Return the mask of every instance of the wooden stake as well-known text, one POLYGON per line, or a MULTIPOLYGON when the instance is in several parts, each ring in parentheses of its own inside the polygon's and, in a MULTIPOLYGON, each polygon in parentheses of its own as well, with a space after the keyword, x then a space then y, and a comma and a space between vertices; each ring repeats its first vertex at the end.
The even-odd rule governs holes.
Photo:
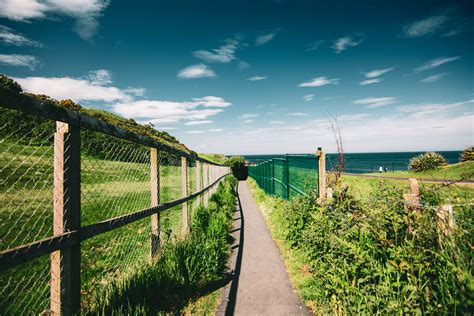
MULTIPOLYGON (((201 163, 200 161, 196 161, 196 192, 200 191, 202 188, 201 169, 201 163)), ((200 206, 202 200, 201 195, 198 195, 197 198, 197 205, 200 206)))
POLYGON ((326 198, 326 175, 325 152, 323 152, 321 147, 319 147, 317 151, 316 155, 318 158, 318 177, 319 181, 318 185, 319 189, 319 198, 322 199, 326 198))
MULTIPOLYGON (((54 185, 53 234, 58 235, 79 229, 81 220, 80 181, 80 128, 66 123, 56 122, 56 132, 54 136, 54 185)), ((52 315, 69 315, 78 314, 80 310, 80 243, 51 253, 50 260, 51 283, 50 292, 50 307, 52 315)))
MULTIPOLYGON (((182 197, 186 197, 188 194, 188 179, 187 164, 187 160, 184 156, 181 159, 182 178, 181 176, 182 182, 181 181, 182 191, 182 197)), ((189 230, 189 223, 188 206, 188 202, 184 202, 182 205, 182 219, 183 225, 182 227, 183 233, 187 234, 189 230)))
POLYGON ((453 206, 451 205, 443 205, 437 210, 438 220, 438 226, 445 235, 451 234, 454 231, 455 227, 454 217, 453 210, 453 206))
MULTIPOLYGON (((157 148, 150 148, 150 181, 151 203, 150 207, 157 207, 160 203, 160 175, 159 156, 157 148)), ((157 257, 160 247, 160 213, 158 212, 151 215, 151 220, 150 253, 151 259, 153 260, 157 257)))

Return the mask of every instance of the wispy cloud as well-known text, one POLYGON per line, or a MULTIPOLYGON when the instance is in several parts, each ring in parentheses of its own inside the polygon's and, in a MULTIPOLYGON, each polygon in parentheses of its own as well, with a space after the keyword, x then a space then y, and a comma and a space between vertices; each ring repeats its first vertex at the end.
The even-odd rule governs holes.
POLYGON ((244 119, 254 118, 260 116, 257 114, 250 113, 246 113, 241 116, 244 119))
POLYGON ((446 73, 439 73, 441 74, 432 75, 425 78, 419 81, 421 83, 431 83, 435 82, 439 80, 443 77, 447 75, 446 73))
POLYGON ((35 56, 28 55, 12 54, 0 54, 0 64, 10 66, 27 67, 33 70, 38 66, 39 62, 35 56))
POLYGON ((267 77, 265 76, 254 76, 249 78, 246 80, 253 81, 258 81, 267 79, 267 77))
POLYGON ((271 123, 269 124, 274 125, 278 125, 285 124, 285 121, 274 120, 269 122, 271 123))
POLYGON ((470 105, 474 104, 474 99, 464 101, 451 103, 423 103, 407 105, 397 107, 396 110, 398 112, 407 114, 412 117, 417 118, 422 118, 426 116, 431 115, 443 113, 453 109, 462 107, 463 106, 470 105))
POLYGON ((186 131, 186 133, 191 134, 203 134, 206 132, 203 130, 189 130, 191 131, 186 131))
POLYGON ((179 72, 177 76, 180 78, 187 79, 191 79, 207 77, 215 77, 216 75, 214 71, 209 67, 206 65, 202 64, 198 64, 196 65, 189 66, 179 71, 179 72))
POLYGON ((0 42, 2 42, 8 45, 20 46, 24 46, 43 47, 43 44, 36 41, 30 39, 10 28, 5 26, 0 25, 0 42))
POLYGON ((308 113, 300 112, 292 112, 287 114, 290 116, 292 116, 301 117, 308 116, 308 113))
POLYGON ((193 121, 190 121, 185 123, 185 125, 191 126, 200 125, 204 125, 213 123, 213 121, 209 120, 197 120, 193 121))
POLYGON ((314 94, 308 94, 303 96, 303 100, 306 102, 309 102, 313 100, 314 98, 314 94))
POLYGON ((324 40, 320 40, 309 44, 307 49, 305 50, 307 51, 311 51, 318 50, 321 46, 323 44, 327 41, 324 40))
POLYGON ((394 97, 383 97, 379 98, 369 97, 370 98, 358 99, 353 101, 354 104, 362 105, 366 105, 367 108, 375 108, 382 107, 388 105, 393 104, 397 102, 397 99, 394 97))
POLYGON ((254 119, 249 119, 242 121, 247 124, 255 122, 254 121, 254 119))
POLYGON ((255 45, 258 46, 263 45, 269 42, 274 39, 277 34, 276 32, 272 32, 270 33, 258 36, 255 41, 255 45))
POLYGON ((444 64, 455 61, 461 58, 461 56, 454 56, 452 57, 439 57, 431 60, 427 62, 421 66, 415 69, 415 72, 417 72, 434 69, 444 64))
POLYGON ((359 85, 368 85, 372 84, 379 83, 384 79, 381 78, 375 78, 371 79, 367 79, 360 82, 359 81, 359 85))
POLYGON ((95 34, 99 25, 98 20, 110 2, 107 0, 76 0, 72 1, 54 0, 2 0, 0 3, 0 17, 22 22, 28 22, 35 19, 46 19, 55 15, 72 17, 76 23, 74 29, 79 36, 84 39, 91 39, 95 34))
POLYGON ((388 68, 382 69, 377 69, 370 71, 366 73, 365 72, 365 77, 368 78, 373 78, 378 77, 384 74, 394 70, 395 68, 396 67, 392 67, 388 68))
POLYGON ((204 50, 198 50, 193 53, 194 57, 198 58, 210 63, 216 62, 219 63, 228 63, 235 59, 236 59, 235 52, 239 46, 239 42, 232 39, 230 39, 225 42, 227 43, 217 48, 210 51, 204 50))
POLYGON ((339 79, 332 79, 322 76, 324 77, 318 77, 306 82, 299 84, 299 87, 318 87, 326 85, 334 84, 338 84, 339 83, 339 79))
POLYGON ((403 30, 403 35, 406 37, 419 37, 432 34, 438 31, 443 28, 448 19, 447 15, 436 15, 420 20, 416 21, 410 24, 405 26, 403 30))
POLYGON ((334 41, 333 44, 332 48, 334 49, 336 53, 340 53, 350 47, 354 47, 357 46, 363 42, 363 37, 360 35, 353 35, 355 36, 350 35, 346 35, 346 36, 340 38, 334 41))
POLYGON ((103 69, 99 69, 101 70, 90 71, 88 76, 89 80, 89 82, 93 85, 107 85, 112 83, 112 77, 111 73, 107 70, 103 69))

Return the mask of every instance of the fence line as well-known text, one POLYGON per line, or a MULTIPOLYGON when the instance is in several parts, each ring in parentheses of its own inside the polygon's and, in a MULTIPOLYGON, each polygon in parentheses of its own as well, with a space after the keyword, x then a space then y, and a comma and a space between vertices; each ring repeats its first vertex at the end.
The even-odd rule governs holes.
POLYGON ((225 176, 230 173, 230 169, 146 136, 139 135, 98 119, 52 104, 51 100, 41 101, 0 86, 0 282, 0 310, 5 314, 45 313, 71 315, 79 312, 82 304, 88 304, 89 298, 97 288, 130 271, 139 264, 153 261, 158 256, 161 243, 189 232, 189 221, 192 211, 201 204, 207 205, 210 193, 225 176))
POLYGON ((275 158, 249 166, 249 176, 255 179, 258 185, 268 194, 275 195, 287 199, 299 194, 306 195, 309 190, 318 190, 320 199, 325 197, 326 178, 325 161, 325 154, 320 147, 315 155, 285 155, 285 158, 275 158))

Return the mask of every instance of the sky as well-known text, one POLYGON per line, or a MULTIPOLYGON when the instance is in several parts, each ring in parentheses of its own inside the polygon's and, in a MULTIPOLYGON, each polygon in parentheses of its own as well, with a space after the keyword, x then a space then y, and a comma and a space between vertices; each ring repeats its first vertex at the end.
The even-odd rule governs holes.
POLYGON ((230 0, 226 1, 64 0, 0 0, 0 72, 15 79, 25 91, 49 95, 57 99, 71 99, 86 107, 103 109, 168 132, 195 151, 209 153, 246 154, 309 153, 320 147, 331 153, 337 148, 330 122, 338 121, 345 152, 381 152, 443 150, 460 150, 474 143, 474 1, 378 1, 230 0))

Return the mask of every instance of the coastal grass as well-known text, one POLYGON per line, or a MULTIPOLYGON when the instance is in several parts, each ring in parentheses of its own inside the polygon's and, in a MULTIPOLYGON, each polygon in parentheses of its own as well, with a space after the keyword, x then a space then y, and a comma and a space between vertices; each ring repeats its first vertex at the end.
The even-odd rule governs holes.
POLYGON ((408 171, 398 171, 387 173, 368 173, 372 176, 386 177, 409 178, 413 178, 429 180, 452 180, 456 181, 463 180, 474 180, 474 161, 466 161, 441 167, 437 169, 433 170, 420 172, 408 171))
POLYGON ((428 185, 421 185, 421 199, 423 207, 419 213, 414 213, 404 208, 403 195, 408 189, 403 186, 401 181, 388 182, 381 180, 364 178, 358 192, 354 187, 360 183, 339 183, 335 188, 334 197, 321 205, 317 204, 317 192, 308 192, 308 196, 300 196, 287 201, 267 195, 258 187, 253 179, 248 180, 251 190, 267 221, 270 229, 285 259, 291 279, 298 293, 315 314, 465 314, 474 307, 472 237, 474 229, 473 207, 467 202, 473 198, 472 190, 428 185), (447 235, 438 228, 436 210, 440 204, 458 201, 454 208, 456 228, 452 233, 447 235))
MULTIPOLYGON (((4 139, 0 145, 1 154, 0 185, 0 249, 7 249, 48 237, 52 235, 53 179, 53 154, 51 145, 38 146, 21 144, 4 139)), ((132 162, 101 159, 83 154, 81 158, 82 209, 81 216, 83 226, 150 207, 149 162, 132 162)), ((81 245, 82 268, 81 279, 81 286, 83 305, 89 304, 91 297, 95 291, 115 280, 134 272, 136 267, 148 264, 150 249, 150 219, 146 218, 141 220, 85 241, 81 245)), ((0 273, 0 281, 3 285, 1 291, 0 310, 10 314, 39 313, 47 311, 49 307, 49 256, 44 256, 35 260, 0 273)), ((162 165, 160 169, 161 183, 161 201, 165 202, 181 197, 181 166, 177 165, 162 165)), ((169 243, 181 237, 181 207, 178 206, 161 213, 161 235, 163 243, 169 243)), ((188 170, 191 179, 195 174, 194 167, 188 170)), ((190 209, 194 212, 194 201, 190 201, 190 209)), ((192 183, 190 192, 194 191, 192 183)))

